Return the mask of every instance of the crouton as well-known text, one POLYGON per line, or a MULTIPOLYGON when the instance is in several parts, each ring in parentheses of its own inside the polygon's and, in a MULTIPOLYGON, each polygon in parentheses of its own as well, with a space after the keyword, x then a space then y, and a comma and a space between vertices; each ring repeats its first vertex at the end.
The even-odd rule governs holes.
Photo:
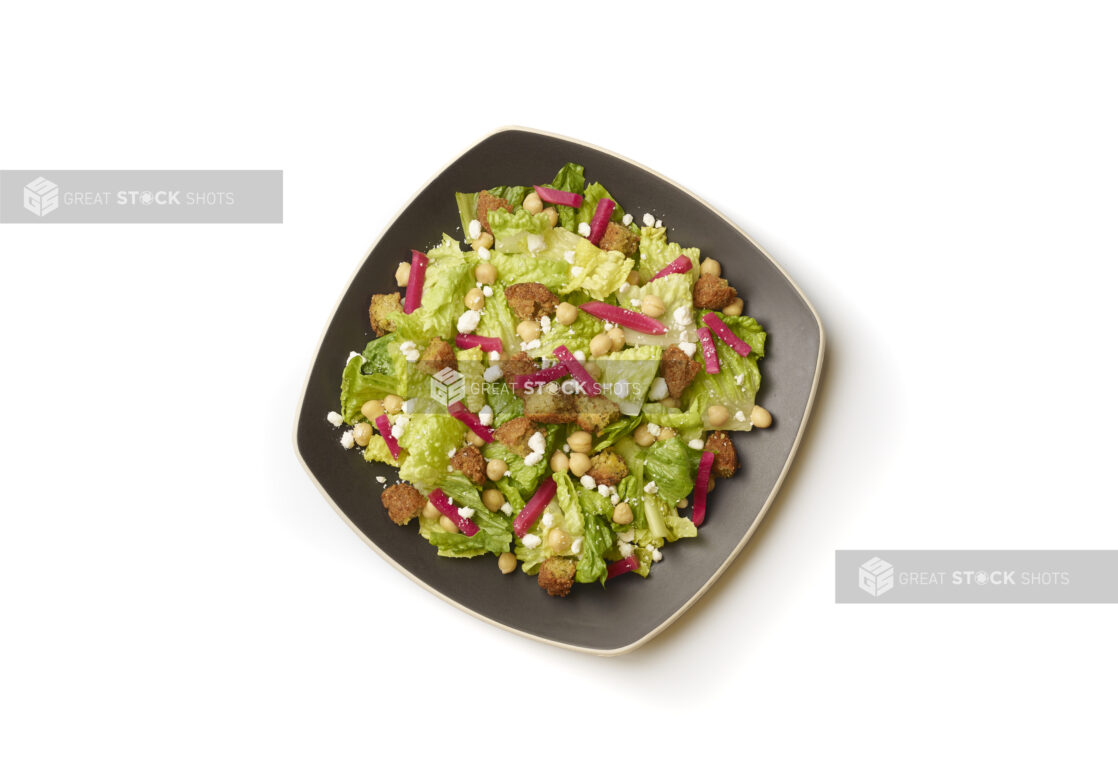
POLYGON ((399 292, 388 294, 373 294, 369 308, 369 318, 372 329, 378 337, 396 329, 395 321, 390 319, 391 313, 403 311, 399 292))
POLYGON ((504 289, 504 294, 509 306, 521 319, 527 319, 537 320, 541 317, 553 315, 559 302, 558 298, 543 284, 535 282, 513 284, 504 289))
POLYGON ((577 416, 575 420, 581 429, 595 435, 599 433, 608 425, 620 418, 620 409, 613 401, 603 395, 591 396, 580 393, 575 397, 577 416))
POLYGON ((439 337, 435 337, 423 352, 418 364, 420 370, 430 375, 434 375, 446 368, 457 369, 457 360, 453 346, 439 337))
POLYGON ((714 460, 712 470, 715 477, 722 478, 731 478, 740 467, 736 451, 728 434, 723 431, 715 431, 708 436, 704 449, 704 451, 714 452, 714 460))
POLYGON ((676 399, 680 398, 685 389, 690 385, 700 370, 700 365, 675 344, 663 351, 660 367, 660 374, 666 381, 670 397, 676 399))
POLYGON ((495 440, 522 457, 526 457, 532 451, 528 445, 528 439, 541 429, 536 423, 525 417, 519 417, 506 422, 494 431, 495 440))
POLYGON ((450 462, 451 467, 460 472, 478 486, 482 486, 486 479, 485 471, 486 467, 486 462, 481 452, 475 447, 470 444, 457 450, 450 462))
POLYGON ((574 583, 577 566, 577 561, 571 557, 559 556, 554 556, 547 559, 541 564, 538 576, 538 585, 551 596, 565 597, 570 591, 574 583))
POLYGON ((565 424, 576 421, 577 415, 575 396, 561 391, 555 383, 544 385, 524 394, 524 416, 533 421, 554 424, 565 424))
POLYGON ((477 219, 480 223, 484 231, 492 233, 488 219, 488 213, 493 210, 502 209, 511 213, 512 209, 509 203, 506 199, 495 196, 488 191, 481 191, 478 196, 477 202, 476 213, 477 219))
POLYGON ((607 449, 591 458, 591 466, 587 473, 598 485, 615 486, 628 475, 629 471, 626 464, 622 458, 610 449, 607 449))
POLYGON ((693 292, 693 303, 698 308, 720 310, 732 302, 738 295, 725 279, 708 275, 702 275, 696 283, 693 292))
MULTIPOLYGON (((523 376, 535 374, 540 370, 533 359, 525 352, 520 352, 508 359, 502 361, 500 366, 505 380, 511 385, 515 376, 523 376)), ((513 390, 518 394, 523 394, 524 390, 513 390)))
POLYGON ((632 255, 640 245, 640 236, 618 224, 611 222, 607 226, 606 230, 598 245, 603 250, 615 250, 626 256, 632 255))
POLYGON ((412 519, 420 515, 426 503, 426 499, 419 491, 409 484, 405 483, 398 483, 384 490, 381 495, 382 505, 386 508, 389 518, 398 525, 405 525, 412 519))

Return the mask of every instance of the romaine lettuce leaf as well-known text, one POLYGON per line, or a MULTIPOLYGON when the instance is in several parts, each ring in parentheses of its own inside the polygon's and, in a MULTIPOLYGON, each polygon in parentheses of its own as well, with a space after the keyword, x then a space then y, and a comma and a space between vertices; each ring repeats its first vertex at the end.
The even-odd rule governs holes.
POLYGON ((534 255, 544 249, 547 243, 546 234, 553 230, 547 215, 542 213, 533 214, 523 209, 512 213, 502 210, 491 211, 489 215, 489 224, 494 236, 496 251, 508 253, 517 253, 534 255))
POLYGON ((474 347, 469 349, 457 351, 457 370, 462 374, 465 386, 465 394, 464 401, 468 409, 473 412, 479 412, 486 402, 485 383, 483 377, 484 370, 487 364, 487 357, 480 347, 474 347))
POLYGON ((367 375, 362 373, 363 357, 355 356, 350 358, 343 372, 340 394, 340 411, 345 422, 351 425, 366 420, 360 411, 362 404, 371 399, 382 399, 389 394, 401 394, 400 383, 396 376, 377 373, 367 375))
POLYGON ((635 263, 618 251, 606 251, 600 249, 587 240, 580 238, 573 254, 569 282, 560 290, 564 295, 582 289, 596 300, 602 300, 617 290, 626 280, 635 263))
POLYGON ((640 261, 638 269, 642 282, 647 283, 658 272, 681 255, 685 255, 692 259, 692 270, 688 275, 692 285, 698 279, 699 273, 700 252, 698 248, 682 248, 679 244, 667 242, 665 228, 644 227, 640 228, 641 238, 639 250, 640 261))
POLYGON ((694 317, 693 292, 694 281, 688 274, 671 274, 641 286, 633 286, 618 294, 619 304, 624 307, 636 309, 645 295, 650 294, 657 295, 664 303, 666 312, 657 319, 669 329, 667 334, 653 335, 625 328, 626 343, 633 346, 647 344, 665 347, 682 342, 698 342, 694 317))
POLYGON ((508 465, 508 477, 520 492, 526 501, 534 492, 539 482, 549 467, 549 456, 545 454, 542 461, 534 465, 527 465, 524 459, 513 451, 502 444, 494 442, 485 446, 485 455, 487 459, 501 459, 508 465))
MULTIPOLYGON (((485 299, 485 306, 476 333, 483 336, 500 338, 505 352, 518 352, 521 340, 515 331, 518 321, 508 305, 503 290, 504 284, 494 285, 493 295, 485 299)), ((495 258, 501 254, 493 254, 491 259, 495 266, 499 263, 495 258)))
POLYGON ((397 460, 393 458, 385 440, 379 433, 374 433, 368 445, 363 453, 364 458, 367 462, 371 462, 375 461, 385 463, 399 468, 407 454, 407 451, 401 451, 401 459, 397 460))
POLYGON ((595 361, 602 370, 602 377, 600 381, 605 388, 604 394, 618 404, 622 413, 627 416, 635 416, 640 414, 648 390, 659 369, 662 348, 655 346, 638 346, 611 353, 595 361))
POLYGON ((619 419, 603 428, 601 432, 596 435, 596 439, 593 450, 596 454, 612 445, 616 440, 628 436, 644 421, 641 416, 630 416, 619 419))
POLYGON ((689 448, 678 435, 670 439, 656 442, 644 451, 644 475, 646 480, 656 482, 658 495, 667 502, 673 504, 688 496, 694 488, 694 482, 702 452, 689 448))
MULTIPOLYGON (((503 286, 526 282, 539 282, 554 292, 560 291, 569 281, 571 266, 564 261, 538 255, 534 256, 520 253, 505 253, 493 251, 489 261, 497 268, 502 288, 495 288, 494 298, 498 293, 503 294, 503 286)), ((487 300, 487 306, 492 299, 487 300)), ((488 315, 483 315, 483 319, 488 315)))
POLYGON ((592 338, 604 331, 604 321, 584 313, 580 313, 572 325, 568 326, 558 322, 552 317, 549 331, 540 336, 540 347, 532 353, 533 355, 549 357, 553 354, 555 348, 561 345, 566 346, 572 353, 579 351, 589 354, 589 343, 592 338))
MULTIPOLYGON (((722 405, 730 410, 731 420, 719 428, 725 430, 752 430, 750 415, 761 380, 761 376, 757 361, 764 356, 766 334, 762 327, 753 318, 741 316, 726 316, 716 313, 738 337, 751 346, 752 350, 748 357, 742 358, 727 345, 716 337, 716 346, 721 366, 720 374, 708 374, 703 368, 682 398, 698 404, 705 422, 707 408, 711 405, 722 405)), ((706 429, 713 429, 707 422, 706 429)))
POLYGON ((437 486, 448 474, 448 461, 452 452, 464 444, 465 426, 457 420, 447 415, 423 413, 413 413, 410 418, 399 441, 401 446, 409 452, 400 469, 400 478, 429 490, 437 486))
POLYGON ((458 317, 465 311, 464 298, 466 293, 474 284, 472 267, 455 239, 444 234, 442 243, 427 253, 430 260, 426 271, 421 307, 410 314, 396 313, 392 316, 397 326, 397 342, 412 341, 422 350, 436 335, 448 341, 453 341, 458 317))
POLYGON ((613 200, 616 206, 612 212, 610 220, 620 224, 626 212, 607 189, 598 182, 594 182, 586 187, 584 194, 584 199, 576 217, 576 223, 591 222, 599 200, 603 198, 608 198, 613 200))
MULTIPOLYGON (((558 172, 549 187, 558 190, 581 194, 585 188, 584 166, 573 163, 566 163, 558 172)), ((558 212, 561 226, 573 232, 577 231, 579 209, 561 205, 554 205, 558 212)))
POLYGON ((676 508, 663 500, 659 495, 646 493, 643 497, 644 512, 648 525, 649 531, 652 537, 665 539, 670 542, 687 537, 696 537, 697 529, 690 520, 679 516, 676 508))

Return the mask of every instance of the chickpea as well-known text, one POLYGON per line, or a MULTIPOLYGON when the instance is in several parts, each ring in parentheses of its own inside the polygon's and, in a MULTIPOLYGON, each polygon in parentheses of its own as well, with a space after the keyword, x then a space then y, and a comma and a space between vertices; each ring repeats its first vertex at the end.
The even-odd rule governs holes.
POLYGON ((619 351, 625 346, 625 334, 623 329, 619 327, 615 327, 606 332, 611 342, 613 351, 619 351))
POLYGON ((723 314, 729 316, 740 316, 744 310, 744 302, 741 298, 737 298, 721 310, 723 314))
POLYGON ((556 553, 563 553, 569 550, 573 542, 571 537, 565 530, 558 528, 552 528, 548 535, 548 542, 550 549, 556 553))
POLYGON ((615 523, 622 525, 630 524, 633 520, 634 516, 631 508, 628 503, 622 502, 615 507, 612 518, 615 523))
POLYGON ((497 271, 495 266, 487 262, 479 264, 475 270, 475 277, 478 282, 487 285, 493 284, 497 278, 497 271))
POLYGON ((516 331, 519 337, 525 342, 529 342, 539 338, 540 332, 540 326, 538 322, 531 320, 524 320, 518 324, 516 331))
POLYGON ((569 471, 574 475, 580 477, 586 474, 591 467, 591 463, 588 454, 581 452, 574 452, 570 455, 568 463, 569 471))
POLYGON ((475 287, 469 290, 466 295, 464 300, 467 307, 472 310, 480 310, 484 308, 485 304, 485 297, 481 289, 475 287))
POLYGON ((425 504, 423 509, 422 516, 429 519, 438 519, 442 514, 440 513, 433 503, 428 500, 425 504))
POLYGON ((576 321, 579 311, 577 307, 567 302, 562 302, 557 306, 555 317, 556 321, 564 325, 570 326, 576 321))
POLYGON ((640 273, 636 270, 632 270, 627 277, 626 281, 628 285, 635 286, 640 285, 640 273))
POLYGON ((552 456, 550 460, 550 468, 556 472, 564 472, 568 470, 570 462, 568 456, 560 450, 557 450, 552 456))
POLYGON ((750 415, 751 422, 754 427, 763 428, 768 428, 772 423, 772 414, 766 409, 759 405, 755 405, 752 409, 750 415))
POLYGON ((446 531, 453 534, 457 534, 459 530, 458 526, 451 519, 444 515, 440 515, 439 523, 442 528, 446 531))
POLYGON ((726 424, 730 418, 730 412, 728 408, 720 404, 710 405, 707 411, 707 420, 709 424, 715 427, 720 427, 726 424))
POLYGON ((508 470, 508 465, 503 460, 497 459, 488 461, 486 468, 486 474, 490 481, 497 481, 501 479, 508 470))
POLYGON ((389 394, 382 400, 382 408, 387 413, 397 413, 401 411, 403 407, 403 400, 401 396, 389 394))
POLYGON ((700 263, 700 275, 707 275, 717 277, 721 276, 722 269, 719 262, 711 258, 707 258, 700 263))
POLYGON ((558 222, 558 215, 557 210, 553 207, 547 207, 542 211, 547 217, 550 224, 554 229, 558 222))
POLYGON ((499 511, 506 501, 504 496, 499 489, 491 488, 483 491, 481 498, 483 503, 487 509, 494 512, 499 511))
POLYGON ((596 380, 600 380, 602 377, 602 372, 600 366, 595 363, 586 363, 584 366, 589 375, 596 380))
POLYGON ((590 354, 595 357, 601 357, 609 353, 612 349, 612 341, 607 334, 603 333, 595 336, 591 339, 589 346, 590 354))
POLYGON ((471 248, 476 251, 480 248, 485 248, 487 249, 492 248, 494 241, 493 235, 488 232, 482 232, 478 238, 471 243, 471 248))
POLYGON ((637 427, 633 434, 633 439, 640 447, 649 447, 657 440, 648 429, 647 424, 642 424, 637 427))
POLYGON ((472 446, 479 448, 485 445, 485 440, 478 435, 472 430, 467 430, 466 441, 472 446))
POLYGON ((534 190, 524 198, 522 206, 527 211, 532 214, 538 214, 542 212, 543 208, 543 203, 538 194, 534 190))
POLYGON ((591 450, 592 446, 592 439, 590 434, 585 431, 577 431, 568 435, 567 442, 572 451, 588 454, 591 450))
POLYGON ((361 413, 372 422, 379 416, 385 413, 383 406, 382 401, 376 399, 372 399, 362 404, 361 409, 361 413))
POLYGON ((660 434, 657 439, 661 441, 670 439, 675 437, 677 433, 674 428, 665 427, 661 429, 660 434))
POLYGON ((665 313, 666 309, 664 302, 657 296, 653 294, 648 294, 643 297, 641 304, 641 312, 646 315, 652 317, 660 317, 665 313))
POLYGON ((509 574, 516 570, 517 564, 517 560, 515 554, 510 552, 503 552, 498 559, 498 566, 502 574, 509 574))
POLYGON ((406 262, 400 262, 395 273, 395 278, 398 286, 405 287, 408 283, 410 276, 410 264, 406 262))
POLYGON ((676 504, 677 509, 684 509, 688 507, 689 503, 688 498, 681 498, 676 504))
POLYGON ((680 403, 679 399, 675 398, 667 397, 658 402, 665 408, 680 408, 680 403))
POLYGON ((370 443, 373 433, 372 426, 366 422, 361 422, 354 426, 352 431, 354 441, 358 446, 365 447, 370 443))

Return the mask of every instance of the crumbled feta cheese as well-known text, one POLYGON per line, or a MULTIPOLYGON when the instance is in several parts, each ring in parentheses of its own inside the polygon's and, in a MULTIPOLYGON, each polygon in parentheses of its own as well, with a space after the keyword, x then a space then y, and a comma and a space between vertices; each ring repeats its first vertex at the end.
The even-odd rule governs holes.
POLYGON ((553 513, 547 510, 543 515, 541 520, 544 527, 547 528, 551 528, 554 524, 555 518, 553 513))
POLYGON ((526 465, 531 466, 535 465, 542 461, 543 457, 543 454, 539 452, 532 452, 526 456, 524 460, 526 465))
POLYGON ((377 475, 379 476, 375 476, 377 482, 380 483, 386 483, 387 480, 386 477, 377 475))
POLYGON ((352 431, 348 430, 342 434, 340 442, 345 449, 352 449, 355 444, 352 431))
POLYGON ((397 424, 392 427, 391 434, 395 439, 399 440, 404 433, 404 428, 401 424, 397 424))
POLYGON ((416 398, 412 398, 407 401, 405 401, 402 407, 402 411, 406 414, 410 414, 414 412, 416 403, 416 398))
POLYGON ((579 224, 578 229, 578 233, 585 238, 590 236, 590 226, 588 222, 584 222, 579 224))
POLYGON ((609 487, 604 484, 600 484, 597 488, 598 493, 603 497, 609 497, 609 487))
POLYGON ((490 361, 494 362, 499 361, 501 357, 501 353, 497 351, 489 351, 489 357, 490 361))
POLYGON ((565 453, 569 453, 570 452, 570 448, 569 444, 565 443, 564 443, 562 448, 565 453))
POLYGON ((743 411, 739 410, 734 414, 734 419, 739 422, 745 422, 746 418, 743 411))
POLYGON ((611 504, 615 505, 615 506, 619 504, 620 500, 620 496, 616 494, 612 494, 610 498, 611 504))
POLYGON ((473 333, 477 328, 480 321, 480 315, 478 311, 470 309, 463 313, 459 318, 457 324, 458 333, 467 334, 473 333))
POLYGON ((564 252, 563 257, 566 262, 572 265, 576 254, 574 250, 569 250, 564 252))
POLYGON ((543 454, 546 449, 546 440, 542 432, 537 431, 528 439, 528 447, 533 451, 543 454))
POLYGON ((628 558, 633 554, 634 548, 630 543, 624 542, 619 544, 619 552, 623 558, 628 558))
POLYGON ((488 261, 490 258, 490 253, 489 249, 484 247, 480 247, 477 251, 478 258, 482 261, 488 261))
POLYGON ((668 396, 669 393, 666 381, 663 377, 656 377, 651 384, 648 394, 649 401, 658 401, 668 396))
POLYGON ((570 272, 572 277, 580 276, 583 272, 583 267, 575 265, 571 267, 570 272))
POLYGON ((662 429, 661 426, 653 422, 649 422, 646 426, 647 430, 652 436, 657 437, 660 435, 662 429))
POLYGON ((577 350, 572 354, 578 362, 582 363, 586 363, 586 357, 585 353, 581 350, 577 350))
POLYGON ((681 305, 674 310, 673 315, 675 322, 681 325, 684 325, 692 321, 692 313, 689 307, 685 305, 681 305))
POLYGON ((478 414, 479 422, 484 426, 491 426, 494 418, 494 409, 486 403, 481 409, 478 414))
MULTIPOLYGON (((628 282, 623 282, 618 289, 618 293, 623 294, 629 290, 631 286, 628 282)), ((608 323, 607 322, 607 326, 612 324, 608 323)))
POLYGON ((655 222, 655 227, 657 228, 661 228, 662 226, 662 220, 658 219, 655 222))
POLYGON ((529 233, 526 238, 526 243, 530 253, 535 254, 545 247, 546 243, 545 239, 541 235, 529 233))
POLYGON ((662 560, 663 556, 659 549, 654 548, 652 552, 652 560, 655 562, 659 562, 662 560))
POLYGON ((608 332, 608 331, 613 329, 615 326, 615 324, 608 321, 604 323, 604 330, 608 332))
POLYGON ((697 346, 694 342, 681 341, 678 346, 689 357, 693 357, 697 350, 697 346))
POLYGON ((658 491, 658 487, 655 481, 650 481, 645 485, 644 490, 645 492, 651 494, 656 494, 658 491))
POLYGON ((342 416, 338 412, 332 411, 327 414, 326 420, 335 427, 340 427, 343 422, 342 416))
POLYGON ((420 353, 415 342, 410 340, 400 343, 400 350, 402 354, 404 354, 406 360, 413 363, 419 361, 420 353))
POLYGON ((476 240, 480 238, 481 232, 482 230, 480 221, 476 219, 472 219, 468 225, 468 235, 471 240, 476 240))
POLYGON ((503 374, 502 369, 497 365, 490 365, 483 371, 483 377, 486 382, 495 382, 501 378, 503 374))
POLYGON ((639 299, 635 299, 635 298, 630 301, 631 306, 638 308, 641 306, 641 300, 639 299))
POLYGON ((475 287, 479 289, 483 287, 483 283, 482 283, 479 281, 475 283, 475 287))
POLYGON ((583 538, 581 536, 574 539, 571 546, 571 552, 575 554, 580 554, 581 552, 583 542, 583 538))
POLYGON ((448 450, 447 455, 448 458, 452 458, 456 455, 456 450, 452 448, 448 450))
POLYGON ((688 442, 688 446, 692 449, 697 450, 702 450, 704 447, 703 441, 699 439, 694 439, 688 442))
POLYGON ((475 509, 468 507, 461 507, 457 509, 458 516, 465 518, 471 518, 475 513, 475 509))
POLYGON ((593 489, 596 487, 596 483, 592 477, 588 475, 583 475, 579 480, 582 486, 587 489, 593 489))
POLYGON ((645 213, 643 217, 643 222, 646 227, 651 227, 655 224, 655 220, 654 216, 649 213, 645 213))
POLYGON ((738 374, 735 378, 735 382, 738 386, 742 386, 745 376, 744 372, 743 374, 738 374))
POLYGON ((552 321, 550 317, 544 314, 539 320, 540 327, 543 334, 547 334, 551 331, 552 321))
POLYGON ((492 297, 494 292, 492 286, 486 285, 482 287, 483 296, 488 297, 492 297))
POLYGON ((513 511, 512 505, 507 502, 502 505, 500 509, 503 514, 507 515, 512 515, 513 511))
POLYGON ((539 547, 542 542, 541 538, 537 535, 533 534, 526 534, 522 539, 522 543, 526 548, 533 549, 539 547))
POLYGON ((540 339, 535 339, 523 345, 523 349, 528 350, 538 349, 541 345, 540 339))
POLYGON ((633 221, 633 216, 628 213, 622 217, 622 225, 629 226, 633 221))

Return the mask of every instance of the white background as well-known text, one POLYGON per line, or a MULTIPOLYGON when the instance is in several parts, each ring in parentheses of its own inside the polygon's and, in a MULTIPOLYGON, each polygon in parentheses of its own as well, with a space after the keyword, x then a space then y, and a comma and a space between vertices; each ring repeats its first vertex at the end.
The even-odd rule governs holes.
POLYGON ((287 14, 274 4, 195 3, 180 7, 59 2, 6 6, 0 50, 4 100, 0 168, 284 169, 286 222, 281 226, 0 226, 0 333, 3 343, 4 484, 0 493, 0 769, 7 771, 397 771, 437 766, 494 771, 699 768, 775 770, 1096 770, 1113 761, 1115 608, 1106 606, 837 606, 832 599, 835 548, 1118 548, 1113 489, 1116 149, 1114 22, 1105 3, 770 3, 760 5, 537 3, 353 9, 309 3, 287 14), (306 367, 338 294, 367 247, 419 185, 477 138, 506 123, 541 128, 613 149, 683 183, 740 223, 784 265, 818 307, 829 335, 828 360, 816 412, 790 479, 753 542, 711 593, 661 637, 631 656, 602 660, 531 642, 482 624, 429 595, 373 554, 330 509, 296 463, 289 434, 306 367))

